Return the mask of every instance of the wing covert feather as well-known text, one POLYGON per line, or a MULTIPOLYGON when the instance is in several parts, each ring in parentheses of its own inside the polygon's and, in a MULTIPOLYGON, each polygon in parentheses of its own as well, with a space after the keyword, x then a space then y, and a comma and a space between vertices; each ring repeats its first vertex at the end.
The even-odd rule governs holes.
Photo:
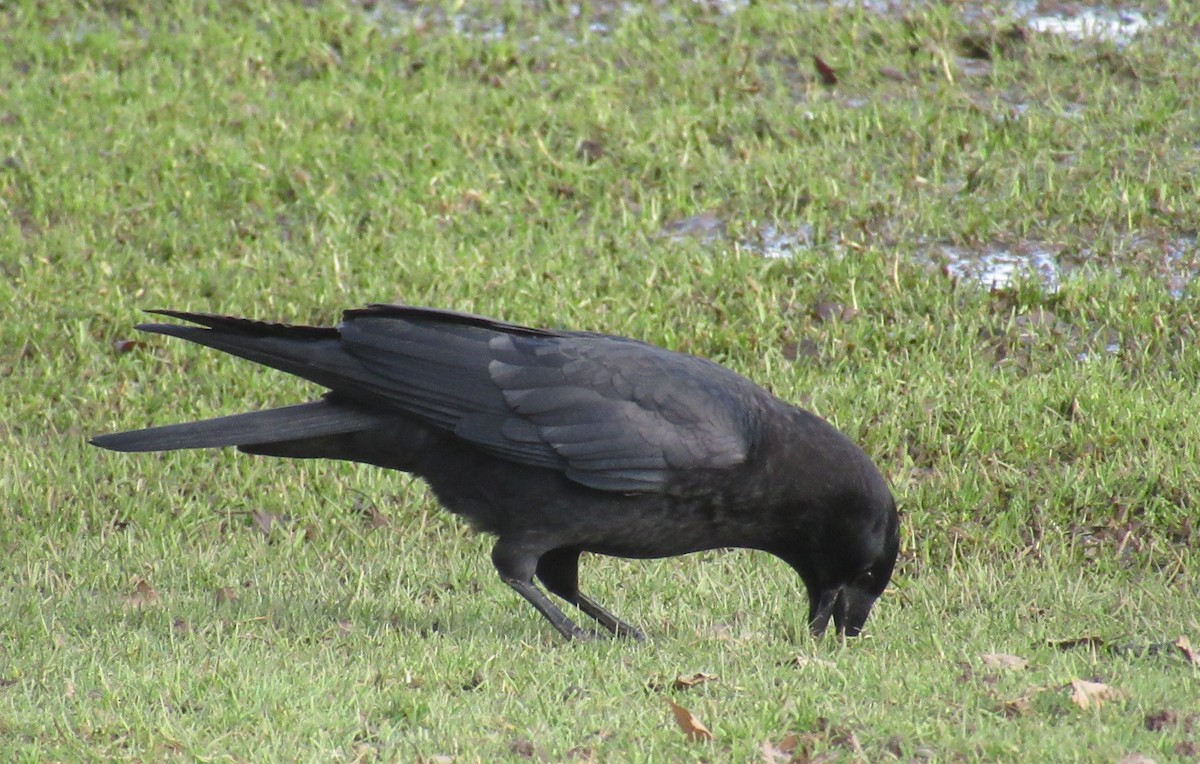
POLYGON ((745 460, 750 448, 763 391, 735 373, 708 361, 623 338, 577 332, 511 331, 509 325, 478 322, 448 322, 438 314, 376 315, 367 310, 349 313, 340 328, 344 347, 378 378, 378 384, 396 407, 426 419, 499 456, 528 465, 558 469, 578 483, 609 491, 659 491, 667 489, 673 477, 684 471, 728 468, 745 460))

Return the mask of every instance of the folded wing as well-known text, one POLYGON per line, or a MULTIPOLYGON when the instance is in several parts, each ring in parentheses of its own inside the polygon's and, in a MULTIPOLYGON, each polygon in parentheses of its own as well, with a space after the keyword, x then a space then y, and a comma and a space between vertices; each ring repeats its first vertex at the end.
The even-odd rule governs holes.
POLYGON ((154 450, 236 444, 232 437, 245 435, 259 443, 378 427, 396 412, 410 415, 516 463, 559 470, 579 484, 606 491, 669 491, 674 477, 694 470, 720 470, 743 462, 749 453, 765 392, 738 375, 711 362, 627 339, 597 334, 532 329, 462 313, 394 305, 377 305, 347 312, 338 328, 301 327, 166 310, 161 313, 201 325, 149 324, 139 328, 203 344, 302 377, 333 390, 335 399, 279 410, 287 413, 257 412, 210 421, 107 436, 96 443, 119 450, 154 450))

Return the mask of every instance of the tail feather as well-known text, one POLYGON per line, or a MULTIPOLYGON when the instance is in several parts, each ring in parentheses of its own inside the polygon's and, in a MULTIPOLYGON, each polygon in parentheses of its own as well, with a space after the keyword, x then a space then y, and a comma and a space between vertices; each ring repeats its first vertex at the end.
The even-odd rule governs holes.
POLYGON ((97 436, 90 441, 94 445, 114 451, 136 452, 251 445, 343 434, 379 427, 390 421, 391 417, 373 413, 356 406, 323 400, 293 406, 239 414, 196 422, 183 423, 97 436))
POLYGON ((235 318, 169 311, 153 311, 161 314, 192 321, 208 328, 175 324, 146 323, 136 326, 139 330, 178 338, 206 346, 303 378, 332 390, 338 390, 360 397, 377 398, 374 392, 378 385, 374 375, 342 348, 337 329, 275 324, 235 318))
POLYGON ((145 311, 148 313, 180 319, 212 329, 249 335, 269 335, 273 336, 284 335, 294 338, 338 338, 338 330, 333 327, 320 327, 279 323, 208 313, 157 309, 145 311))

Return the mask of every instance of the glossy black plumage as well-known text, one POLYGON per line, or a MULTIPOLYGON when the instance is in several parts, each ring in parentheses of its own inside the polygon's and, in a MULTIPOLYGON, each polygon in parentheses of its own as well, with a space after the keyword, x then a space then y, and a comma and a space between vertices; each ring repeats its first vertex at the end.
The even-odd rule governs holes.
POLYGON ((866 455, 823 419, 781 401, 744 378, 712 362, 617 336, 533 329, 460 313, 392 304, 347 311, 337 328, 297 327, 203 314, 158 311, 197 325, 147 324, 138 328, 203 344, 310 380, 330 390, 319 402, 97 437, 93 444, 121 452, 229 446, 254 454, 358 461, 413 473, 425 479, 445 507, 498 538, 492 556, 500 576, 567 637, 586 636, 536 585, 535 576, 552 593, 575 605, 614 634, 641 638, 641 632, 613 616, 577 590, 578 556, 583 552, 629 557, 661 557, 720 547, 747 547, 774 553, 796 569, 808 589, 810 627, 819 635, 832 617, 841 633, 857 634, 890 577, 898 546, 898 516, 887 484, 866 455))

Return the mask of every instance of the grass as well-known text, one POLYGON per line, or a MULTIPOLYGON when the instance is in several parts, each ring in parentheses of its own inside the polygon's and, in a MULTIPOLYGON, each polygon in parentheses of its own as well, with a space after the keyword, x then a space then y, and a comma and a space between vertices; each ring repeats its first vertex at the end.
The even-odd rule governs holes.
POLYGON ((1184 759, 1200 750, 1200 671, 1168 644, 1185 635, 1200 645, 1194 509, 1200 483, 1195 216, 1200 70, 1190 32, 1199 19, 1181 2, 1154 9, 1160 22, 1128 47, 1007 31, 1016 20, 935 5, 899 17, 843 8, 748 8, 724 15, 691 5, 619 15, 600 4, 575 17, 508 4, 458 17, 474 33, 504 19, 504 35, 454 33, 454 12, 425 11, 419 24, 387 5, 44 4, 0 9, 0 305, 0 614, 0 739, 13 760, 738 760, 788 760, 1116 760, 1127 754, 1184 759), (650 634, 647 644, 563 644, 490 570, 488 540, 469 533, 408 478, 350 465, 289 463, 216 452, 121 457, 86 446, 89 434, 298 401, 313 393, 301 383, 178 342, 125 346, 141 308, 174 307, 325 324, 344 307, 391 299, 475 311, 524 323, 610 331, 711 357, 835 421, 879 461, 903 506, 904 559, 863 640, 814 642, 805 635, 801 584, 774 558, 740 551, 661 561, 585 560, 587 589, 650 634), (1066 271, 1056 292, 1029 280, 995 292, 944 276, 940 244, 981 252, 998 245, 1049 247, 1066 271), (813 233, 790 259, 763 259, 753 244, 765 224, 813 233), (707 212, 725 228, 716 238, 662 236, 665 225, 707 212), (709 744, 687 740, 661 696, 688 707, 716 736, 709 744), (1072 680, 1102 681, 1117 694, 1098 708, 1070 702, 1072 680), (1024 670, 986 665, 991 652, 1026 658, 1024 670), (821 85, 811 55, 836 69, 838 84, 821 85), (1052 641, 1099 637, 1072 649, 1052 641), (688 688, 676 678, 715 675, 688 688))

